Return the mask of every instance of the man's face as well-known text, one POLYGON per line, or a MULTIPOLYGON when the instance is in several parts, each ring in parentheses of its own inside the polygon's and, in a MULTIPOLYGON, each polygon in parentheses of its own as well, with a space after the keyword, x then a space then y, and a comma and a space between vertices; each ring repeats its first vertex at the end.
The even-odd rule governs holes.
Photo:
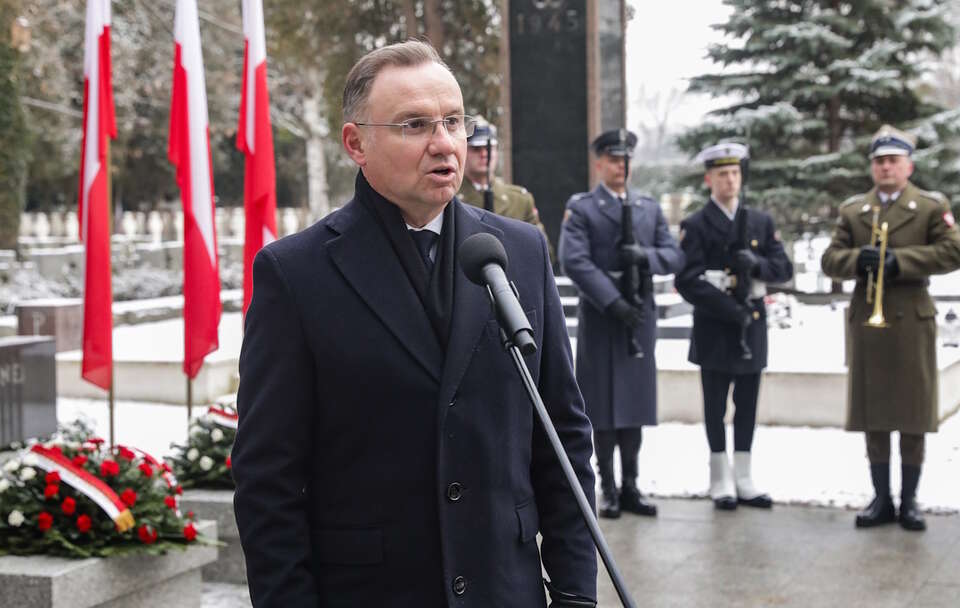
MULTIPOLYGON (((488 164, 487 151, 487 147, 485 146, 468 146, 466 159, 465 172, 467 178, 476 183, 485 183, 487 178, 487 170, 488 164)), ((492 144, 489 162, 491 166, 491 177, 495 171, 497 160, 497 146, 492 144)))
POLYGON ((914 166, 912 160, 902 155, 877 156, 871 160, 871 171, 874 184, 881 190, 892 193, 903 189, 913 172, 914 166))
POLYGON ((712 168, 707 171, 704 179, 706 184, 710 190, 713 198, 719 202, 724 201, 732 201, 738 197, 742 183, 742 176, 740 166, 736 164, 734 165, 726 165, 712 168))
MULTIPOLYGON (((466 138, 464 134, 450 135, 442 124, 421 136, 404 135, 399 127, 361 127, 349 122, 344 128, 344 142, 350 155, 361 167, 366 178, 375 190, 400 208, 405 216, 433 218, 458 192, 462 180, 466 153, 466 138)), ((433 62, 409 67, 387 66, 374 79, 367 101, 363 123, 399 123, 411 118, 424 117, 434 120, 464 112, 462 95, 458 84, 450 72, 442 66, 433 62)))
POLYGON ((595 170, 598 177, 601 182, 610 189, 616 191, 621 191, 625 188, 626 176, 623 156, 614 156, 607 154, 599 154, 595 161, 595 170))

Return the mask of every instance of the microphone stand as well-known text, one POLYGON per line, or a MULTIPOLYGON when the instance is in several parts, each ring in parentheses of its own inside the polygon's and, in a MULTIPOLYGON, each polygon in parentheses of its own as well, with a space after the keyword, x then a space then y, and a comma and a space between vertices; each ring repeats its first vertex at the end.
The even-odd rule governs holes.
POLYGON ((597 520, 574 471, 567 455, 519 348, 512 342, 501 327, 500 334, 502 344, 509 352, 533 407, 547 435, 578 505, 579 509, 624 608, 637 608, 628 591, 599 527, 597 520))

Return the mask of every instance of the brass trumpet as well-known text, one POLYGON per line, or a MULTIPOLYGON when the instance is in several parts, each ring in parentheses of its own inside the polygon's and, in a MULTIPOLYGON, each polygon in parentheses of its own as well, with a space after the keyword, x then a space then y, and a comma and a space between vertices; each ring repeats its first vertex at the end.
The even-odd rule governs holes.
POLYGON ((870 279, 873 275, 868 278, 867 293, 867 302, 871 302, 871 294, 873 299, 874 307, 873 313, 865 323, 865 327, 882 328, 890 327, 884 316, 882 306, 883 297, 885 257, 888 241, 888 223, 884 222, 878 230, 874 227, 874 233, 871 238, 879 238, 879 263, 876 272, 876 276, 875 289, 871 289, 872 285, 870 279))

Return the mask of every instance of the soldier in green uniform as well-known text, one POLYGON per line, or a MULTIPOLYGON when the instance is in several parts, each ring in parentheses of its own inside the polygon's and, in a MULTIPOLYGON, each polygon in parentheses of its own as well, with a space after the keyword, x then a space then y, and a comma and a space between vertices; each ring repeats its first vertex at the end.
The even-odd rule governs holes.
POLYGON ((871 171, 875 187, 865 194, 854 196, 841 206, 831 243, 820 260, 825 273, 838 280, 857 279, 849 310, 847 328, 848 382, 847 430, 865 432, 871 476, 876 495, 870 505, 856 517, 856 527, 870 527, 898 521, 907 530, 923 530, 926 526, 915 500, 924 455, 925 433, 938 430, 938 370, 936 358, 936 309, 927 288, 929 275, 950 272, 960 267, 960 236, 947 200, 939 193, 921 190, 908 181, 914 168, 911 158, 915 145, 914 137, 885 124, 873 138, 870 149, 871 171), (902 468, 901 502, 898 516, 890 493, 890 431, 899 431, 902 468), (883 270, 882 310, 888 327, 865 326, 876 305, 867 303, 868 284, 877 285, 880 266, 883 270), (888 243, 883 260, 872 238, 874 225, 888 224, 888 243))
MULTIPOLYGON (((497 128, 479 116, 474 133, 468 140, 467 156, 464 171, 464 178, 458 195, 462 201, 479 208, 485 208, 484 193, 492 180, 492 209, 488 209, 496 214, 533 224, 546 236, 546 230, 539 218, 533 195, 521 186, 510 184, 493 175, 497 162, 497 128), (490 153, 488 157, 488 141, 490 153)), ((547 239, 551 261, 555 262, 555 253, 548 236, 547 239)))

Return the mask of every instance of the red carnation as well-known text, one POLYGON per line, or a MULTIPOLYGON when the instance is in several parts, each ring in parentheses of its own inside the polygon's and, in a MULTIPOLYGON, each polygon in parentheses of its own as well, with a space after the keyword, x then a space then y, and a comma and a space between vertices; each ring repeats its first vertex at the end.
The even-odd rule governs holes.
POLYGON ((151 477, 153 473, 153 469, 148 463, 144 462, 138 466, 139 469, 145 477, 151 477))
POLYGON ((100 468, 100 472, 102 477, 106 477, 115 476, 119 474, 119 464, 115 461, 107 459, 102 462, 100 468))
POLYGON ((80 533, 85 533, 89 531, 92 525, 91 518, 87 515, 84 514, 79 516, 76 521, 76 527, 80 533))
POLYGON ((141 542, 145 544, 151 544, 157 541, 158 535, 157 531, 153 528, 147 525, 141 525, 138 530, 138 537, 141 542))
POLYGON ((53 471, 46 474, 45 479, 46 484, 55 485, 60 484, 61 480, 59 473, 57 471, 53 471))
POLYGON ((174 492, 178 495, 182 495, 183 493, 183 491, 182 486, 178 485, 174 488, 174 492))
POLYGON ((47 485, 44 491, 44 497, 48 500, 57 496, 59 489, 59 485, 47 485))
POLYGON ((225 465, 227 469, 231 469, 232 467, 232 463, 231 458, 228 454, 227 458, 226 456, 225 465))
POLYGON ((193 511, 188 511, 186 515, 187 515, 187 518, 191 520, 195 519, 195 515, 193 511))
POLYGON ((134 452, 128 448, 124 446, 118 446, 117 449, 119 456, 131 462, 136 456, 134 452))
POLYGON ((171 509, 175 509, 176 507, 176 500, 174 496, 167 496, 165 497, 164 498, 164 503, 167 507, 171 509))
POLYGON ((172 468, 165 462, 160 465, 163 471, 167 473, 171 473, 172 472, 172 468))
POLYGON ((105 443, 105 439, 98 437, 92 437, 86 440, 86 441, 93 444, 98 445, 105 443))
POLYGON ((44 511, 39 514, 37 520, 37 525, 38 529, 42 531, 46 531, 50 529, 52 525, 53 521, 53 517, 49 512, 44 511))
POLYGON ((73 464, 78 467, 82 467, 88 460, 87 456, 81 454, 77 454, 72 460, 73 464))
POLYGON ((68 497, 64 499, 61 505, 61 509, 64 514, 69 516, 75 512, 76 506, 76 501, 72 497, 68 497))
POLYGON ((135 504, 137 499, 137 495, 135 491, 131 488, 127 488, 120 494, 120 498, 123 503, 132 508, 135 504))
POLYGON ((195 540, 197 536, 197 532, 196 529, 192 523, 189 523, 184 527, 183 532, 184 537, 189 543, 195 540))

